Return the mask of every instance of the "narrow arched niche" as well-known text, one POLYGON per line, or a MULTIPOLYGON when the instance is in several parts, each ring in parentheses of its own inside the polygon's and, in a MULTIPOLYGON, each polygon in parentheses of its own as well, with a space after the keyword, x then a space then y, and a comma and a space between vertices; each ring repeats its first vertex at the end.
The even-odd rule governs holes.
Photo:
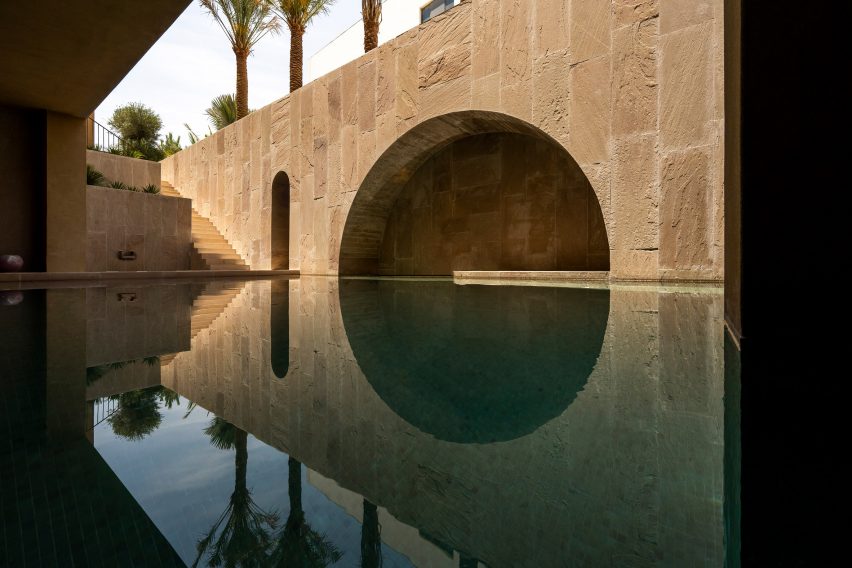
POLYGON ((276 270, 289 270, 289 243, 290 221, 290 185, 289 176, 283 171, 279 171, 273 179, 272 190, 271 233, 271 269, 276 270))
POLYGON ((341 240, 339 270, 341 274, 417 275, 448 275, 461 270, 540 271, 609 270, 609 244, 602 209, 591 183, 569 153, 545 132, 517 118, 493 112, 467 111, 436 117, 418 125, 397 140, 378 159, 361 184, 348 215, 341 240))

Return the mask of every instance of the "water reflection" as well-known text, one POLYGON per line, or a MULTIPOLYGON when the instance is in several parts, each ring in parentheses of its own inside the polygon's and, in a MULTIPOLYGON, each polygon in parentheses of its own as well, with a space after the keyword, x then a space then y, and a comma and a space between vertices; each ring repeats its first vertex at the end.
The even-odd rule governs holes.
MULTIPOLYGON (((108 466, 97 479, 115 478, 134 498, 124 509, 137 511, 182 562, 195 565, 410 566, 549 566, 619 564, 722 564, 722 296, 714 291, 621 287, 605 290, 464 286, 443 282, 358 281, 304 278, 290 281, 46 291, 4 309, 21 311, 0 322, 4 336, 27 318, 46 331, 13 338, 13 344, 38 362, 24 364, 1 350, 9 421, 12 453, 3 455, 4 471, 18 472, 32 452, 50 446, 82 455, 94 448, 108 466), (30 400, 36 412, 21 412, 21 401, 30 400), (85 440, 89 450, 68 442, 76 437, 85 440), (131 291, 136 299, 131 305, 121 299, 131 291), (102 400, 115 404, 101 413, 102 400)), ((17 507, 27 506, 15 491, 17 507)))
POLYGON ((609 291, 569 288, 457 286, 450 282, 411 282, 364 280, 343 280, 340 287, 340 306, 345 332, 362 373, 376 393, 394 412, 418 429, 441 440, 463 443, 488 443, 515 439, 530 433, 564 412, 584 387, 600 354, 609 312, 609 291))

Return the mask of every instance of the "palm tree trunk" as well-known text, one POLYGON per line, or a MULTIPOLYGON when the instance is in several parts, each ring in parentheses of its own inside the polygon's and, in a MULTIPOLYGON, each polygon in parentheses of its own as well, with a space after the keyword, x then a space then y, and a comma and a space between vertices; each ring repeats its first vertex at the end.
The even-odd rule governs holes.
POLYGON ((303 48, 302 44, 304 29, 298 28, 291 28, 290 68, 290 93, 302 87, 303 48))
POLYGON ((379 27, 377 22, 364 20, 364 48, 365 54, 378 46, 378 37, 379 27))
POLYGON ((236 115, 237 121, 248 114, 248 85, 247 62, 248 53, 235 51, 237 67, 236 102, 237 111, 236 115))
POLYGON ((288 490, 291 513, 291 517, 295 511, 302 516, 301 481, 301 463, 290 456, 288 459, 288 490))
POLYGON ((363 502, 363 510, 361 544, 361 568, 381 568, 383 561, 381 547, 380 524, 379 526, 377 506, 364 499, 363 502))
POLYGON ((247 432, 237 428, 235 435, 235 439, 234 444, 236 452, 235 459, 235 493, 239 491, 245 492, 247 489, 247 461, 248 457, 247 448, 247 432))

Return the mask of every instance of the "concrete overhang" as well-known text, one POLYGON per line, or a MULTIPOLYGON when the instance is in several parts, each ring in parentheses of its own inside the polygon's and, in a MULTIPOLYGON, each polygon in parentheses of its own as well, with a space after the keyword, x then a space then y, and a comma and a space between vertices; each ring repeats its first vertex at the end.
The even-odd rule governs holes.
POLYGON ((38 0, 26 2, 4 1, 0 6, 0 104, 46 109, 84 118, 94 110, 188 6, 191 0, 149 0, 145 2, 132 2, 125 0, 38 0))

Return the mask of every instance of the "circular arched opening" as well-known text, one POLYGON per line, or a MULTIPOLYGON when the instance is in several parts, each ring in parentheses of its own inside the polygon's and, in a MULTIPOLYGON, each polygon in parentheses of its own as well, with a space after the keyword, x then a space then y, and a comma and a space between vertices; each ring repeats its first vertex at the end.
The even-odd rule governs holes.
POLYGON ((601 206, 589 180, 566 150, 544 132, 523 121, 502 114, 480 111, 449 114, 421 123, 396 141, 375 163, 361 185, 350 210, 341 241, 339 272, 343 274, 412 275, 449 275, 460 270, 523 271, 584 271, 609 269, 609 244, 601 206))
POLYGON ((290 221, 290 184, 289 177, 283 170, 275 175, 272 185, 271 238, 271 269, 276 270, 289 270, 289 243, 290 221))

